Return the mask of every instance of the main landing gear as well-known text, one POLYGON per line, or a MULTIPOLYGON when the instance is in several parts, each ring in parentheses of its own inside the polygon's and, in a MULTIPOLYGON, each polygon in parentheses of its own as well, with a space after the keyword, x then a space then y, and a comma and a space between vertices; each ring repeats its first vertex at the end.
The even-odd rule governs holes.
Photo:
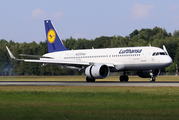
POLYGON ((86 78, 86 82, 95 82, 95 79, 87 77, 86 78))
POLYGON ((124 70, 123 76, 122 74, 119 79, 121 83, 122 82, 128 82, 129 78, 124 70))

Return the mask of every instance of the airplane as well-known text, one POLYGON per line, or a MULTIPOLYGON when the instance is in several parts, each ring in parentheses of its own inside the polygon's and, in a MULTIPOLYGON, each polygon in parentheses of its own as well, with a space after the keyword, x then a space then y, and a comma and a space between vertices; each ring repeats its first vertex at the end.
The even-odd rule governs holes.
POLYGON ((137 71, 138 76, 144 78, 150 78, 150 82, 155 82, 155 78, 160 74, 160 70, 171 65, 172 64, 172 60, 167 51, 166 47, 163 44, 163 49, 156 47, 149 46, 141 47, 127 47, 113 48, 93 49, 95 48, 89 49, 73 50, 69 50, 65 47, 54 26, 50 20, 44 20, 46 34, 48 49, 48 53, 41 56, 39 55, 33 55, 19 54, 22 56, 40 58, 36 60, 32 59, 18 59, 14 57, 14 56, 7 46, 6 47, 9 54, 12 59, 27 62, 42 63, 41 67, 48 65, 57 65, 63 68, 81 71, 84 71, 86 75, 86 82, 95 82, 95 79, 103 79, 109 76, 110 72, 124 72, 119 78, 120 82, 128 82, 129 78, 126 72, 129 71, 137 71))

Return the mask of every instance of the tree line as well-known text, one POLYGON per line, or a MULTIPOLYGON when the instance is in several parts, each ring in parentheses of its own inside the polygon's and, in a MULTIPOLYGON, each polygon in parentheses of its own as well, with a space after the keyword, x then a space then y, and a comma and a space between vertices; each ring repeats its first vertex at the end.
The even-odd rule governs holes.
MULTIPOLYGON (((89 40, 84 38, 75 39, 71 37, 67 39, 63 40, 63 42, 67 49, 74 49, 72 50, 79 49, 84 49, 99 48, 130 47, 143 46, 147 46, 151 45, 153 46, 162 48, 163 45, 165 45, 169 54, 172 58, 174 63, 170 66, 164 69, 163 71, 170 72, 175 72, 175 65, 179 63, 179 50, 179 31, 175 30, 173 34, 167 32, 165 29, 157 27, 152 28, 154 29, 147 29, 135 30, 127 36, 124 37, 120 36, 103 36, 93 39, 89 40)), ((8 46, 10 50, 11 50, 15 57, 23 59, 28 59, 28 57, 23 57, 18 55, 21 54, 38 55, 42 55, 48 52, 47 44, 47 40, 42 41, 39 43, 34 42, 34 41, 30 43, 25 43, 27 42, 21 43, 15 42, 11 40, 8 42, 7 40, 1 39, 0 42, 0 76, 26 75, 78 75, 82 74, 81 72, 64 69, 63 69, 58 66, 48 65, 44 67, 41 67, 41 64, 22 62, 24 61, 15 61, 11 59, 10 58, 6 49, 5 50, 5 46, 8 46)))

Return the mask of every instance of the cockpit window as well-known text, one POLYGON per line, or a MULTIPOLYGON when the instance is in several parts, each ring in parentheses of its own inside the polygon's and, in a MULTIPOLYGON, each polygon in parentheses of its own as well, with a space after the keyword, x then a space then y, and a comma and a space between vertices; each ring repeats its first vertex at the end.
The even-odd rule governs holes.
POLYGON ((164 52, 160 52, 160 55, 165 55, 165 53, 164 52))
POLYGON ((155 52, 151 55, 153 56, 164 55, 169 55, 165 52, 155 52))
POLYGON ((154 56, 155 56, 156 53, 155 52, 151 55, 154 56))

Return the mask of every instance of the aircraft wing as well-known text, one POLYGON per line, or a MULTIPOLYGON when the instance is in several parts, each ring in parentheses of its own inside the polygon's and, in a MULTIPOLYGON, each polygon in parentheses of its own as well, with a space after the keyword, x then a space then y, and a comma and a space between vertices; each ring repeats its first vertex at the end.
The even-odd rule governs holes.
MULTIPOLYGON (((68 61, 58 60, 52 59, 38 60, 32 60, 24 59, 25 62, 29 62, 42 63, 50 64, 57 65, 61 65, 76 66, 86 66, 93 65, 96 64, 92 62, 78 61, 68 61)), ((110 63, 105 63, 106 65, 110 67, 114 67, 114 64, 110 63)))
POLYGON ((63 65, 67 64, 65 65, 83 65, 87 66, 91 64, 87 62, 78 61, 80 62, 76 61, 68 61, 58 60, 52 59, 38 60, 34 60, 26 59, 23 61, 27 62, 31 62, 40 63, 52 64, 56 65, 55 64, 63 65))
MULTIPOLYGON (((79 61, 71 60, 72 61, 68 60, 60 60, 54 59, 50 57, 47 57, 35 55, 28 55, 20 54, 21 56, 34 57, 39 58, 43 58, 39 60, 27 59, 19 59, 15 58, 13 54, 11 52, 7 46, 6 47, 6 48, 9 54, 12 59, 21 61, 30 62, 39 63, 46 64, 57 65, 66 66, 64 65, 69 66, 77 66, 79 67, 92 65, 96 64, 92 62, 79 61)), ((110 63, 104 63, 109 67, 114 67, 114 64, 110 63)))

